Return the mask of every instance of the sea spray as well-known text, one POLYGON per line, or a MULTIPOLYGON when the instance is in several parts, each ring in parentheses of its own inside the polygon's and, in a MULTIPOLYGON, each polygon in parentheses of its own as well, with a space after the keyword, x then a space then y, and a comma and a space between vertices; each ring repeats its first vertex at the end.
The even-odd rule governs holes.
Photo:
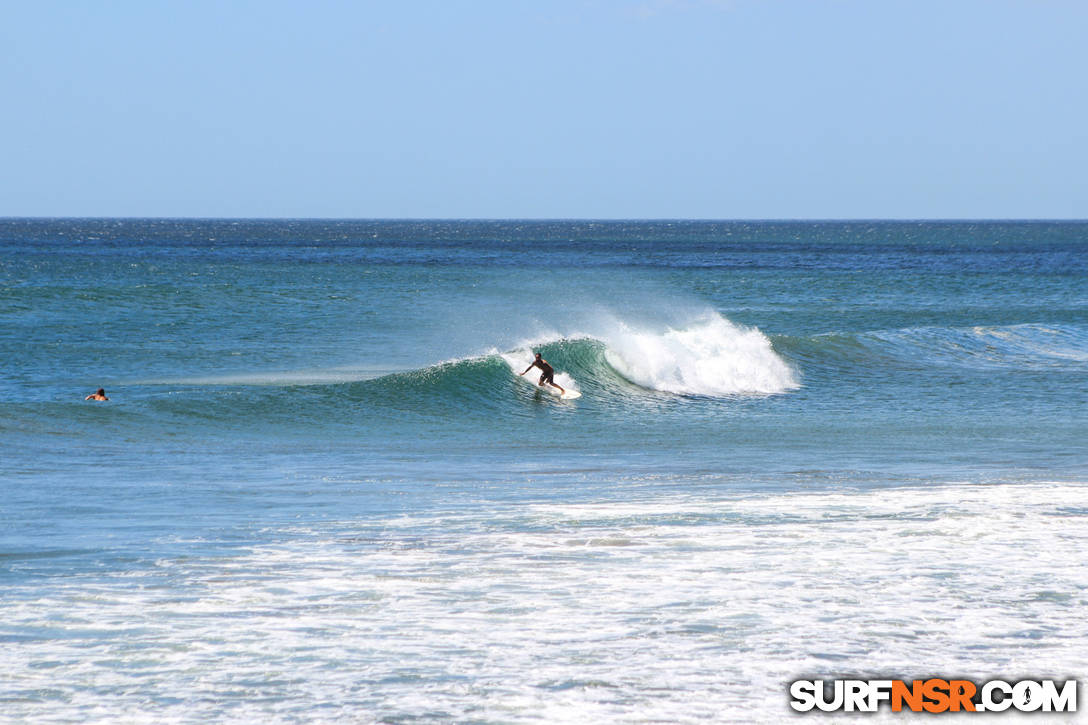
POLYGON ((737 325, 716 313, 709 313, 700 320, 683 328, 668 328, 661 332, 635 329, 617 320, 615 328, 602 337, 607 346, 606 359, 622 376, 643 387, 671 393, 714 396, 744 394, 777 394, 799 387, 798 375, 773 349, 770 341, 760 330, 737 325))

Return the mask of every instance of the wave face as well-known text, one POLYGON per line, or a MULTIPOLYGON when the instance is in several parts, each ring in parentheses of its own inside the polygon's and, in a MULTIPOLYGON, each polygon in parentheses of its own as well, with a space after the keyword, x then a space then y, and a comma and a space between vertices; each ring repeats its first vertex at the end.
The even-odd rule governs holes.
MULTIPOLYGON (((851 377, 906 370, 932 371, 951 368, 967 371, 1025 370, 1082 371, 1088 369, 1088 331, 1078 326, 1028 325, 954 328, 929 327, 842 333, 823 333, 802 337, 777 336, 773 340, 757 328, 738 325, 716 313, 708 313, 687 325, 654 330, 613 319, 592 335, 566 337, 556 334, 520 344, 511 350, 493 349, 485 354, 357 382, 372 391, 384 390, 394 397, 417 391, 454 393, 475 398, 482 406, 496 405, 495 394, 532 362, 534 352, 540 352, 556 368, 556 380, 562 387, 606 401, 613 397, 658 393, 711 398, 725 398, 787 394, 801 388, 803 371, 849 370, 851 377)), ((534 383, 539 373, 532 369, 525 377, 534 383)))
MULTIPOLYGON (((617 320, 595 336, 545 338, 510 351, 495 352, 513 373, 521 372, 532 360, 532 353, 539 350, 568 369, 557 368, 556 380, 565 388, 581 391, 581 385, 603 394, 619 392, 630 394, 630 384, 642 390, 689 396, 721 397, 784 394, 802 387, 802 369, 853 366, 858 374, 879 369, 934 369, 954 367, 970 370, 1083 370, 1088 368, 1088 331, 1078 326, 1046 325, 978 326, 963 328, 928 327, 843 333, 825 333, 804 337, 777 336, 774 341, 757 328, 737 325, 714 312, 686 326, 655 331, 617 320)), ((472 366, 473 370, 450 370, 451 377, 478 373, 476 361, 465 360, 427 369, 430 378, 450 364, 472 366)))

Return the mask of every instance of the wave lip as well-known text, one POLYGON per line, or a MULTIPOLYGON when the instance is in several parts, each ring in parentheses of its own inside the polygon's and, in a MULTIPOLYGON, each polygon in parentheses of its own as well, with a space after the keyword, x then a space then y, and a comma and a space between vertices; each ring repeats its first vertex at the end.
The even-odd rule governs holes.
POLYGON ((623 377, 645 388, 670 393, 689 395, 724 396, 750 394, 778 394, 800 387, 797 372, 775 352, 769 339, 759 330, 738 325, 712 312, 700 321, 681 329, 668 328, 662 333, 634 329, 620 321, 614 333, 605 336, 605 359, 623 377))

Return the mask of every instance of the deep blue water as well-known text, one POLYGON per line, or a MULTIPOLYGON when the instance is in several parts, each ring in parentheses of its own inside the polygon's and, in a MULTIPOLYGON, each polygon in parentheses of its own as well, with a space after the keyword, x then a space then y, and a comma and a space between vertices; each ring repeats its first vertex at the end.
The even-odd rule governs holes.
MULTIPOLYGON (((505 531, 519 542, 553 525, 525 515, 539 507, 646 505, 646 526, 762 524, 742 513, 674 517, 676 497, 694 507, 739 497, 790 508, 793 495, 854 496, 868 508, 901 490, 946 501, 956 485, 1018 487, 1048 502, 1075 495, 1088 472, 1088 222, 735 222, 0 220, 0 359, 4 360, 0 490, 0 597, 44 614, 10 618, 0 636, 23 643, 8 664, 21 675, 6 685, 18 717, 84 717, 107 700, 78 687, 42 695, 35 657, 62 663, 69 648, 122 646, 125 632, 91 621, 91 634, 42 633, 42 620, 80 605, 80 595, 61 586, 74 579, 116 593, 120 607, 143 608, 147 585, 184 598, 191 582, 171 567, 212 567, 271 548, 291 553, 327 541, 363 541, 374 556, 459 532, 467 540, 505 531), (580 397, 564 401, 517 378, 533 351, 541 352, 580 397), (102 385, 110 402, 82 400, 102 385)), ((439 709, 373 681, 370 699, 343 712, 350 716, 469 720, 478 707, 491 719, 526 719, 549 689, 530 689, 529 704, 499 717, 481 704, 492 695, 454 694, 464 682, 439 663, 436 671, 411 675, 446 699, 439 709)), ((209 634, 185 634, 152 615, 133 657, 158 657, 164 642, 188 652, 209 634)), ((169 709, 168 696, 125 678, 129 655, 113 652, 96 675, 169 709)), ((257 711, 289 721, 309 696, 283 684, 260 695, 277 704, 257 711)), ((213 687, 206 716, 242 717, 249 696, 213 687)), ((630 706, 617 705, 620 718, 653 711, 643 700, 654 679, 631 671, 630 706)), ((389 675, 402 651, 379 638, 371 668, 389 675)), ((156 663, 165 678, 193 684, 192 663, 156 663)), ((600 523, 581 512, 560 527, 573 540, 600 523)), ((466 545, 459 566, 484 567, 492 548, 466 545)), ((357 610, 343 613, 397 626, 398 611, 357 610)), ((471 580, 483 591, 515 585, 501 572, 471 580)), ((532 607, 544 589, 527 590, 511 607, 532 607)), ((1015 496, 1002 495, 1001 516, 1015 516, 1015 496)), ((908 598, 887 603, 900 615, 918 605, 908 598)), ((219 655, 229 661, 239 645, 227 635, 219 655)), ((275 579, 277 570, 253 563, 252 576, 275 579)), ((668 579, 674 570, 647 560, 644 566, 668 579)), ((528 664, 492 676, 523 679, 528 664)), ((326 699, 348 702, 341 682, 326 699)), ((245 618, 245 607, 214 616, 245 618)), ((1063 537, 1084 544, 1080 527, 1063 537)), ((386 562, 390 576, 409 576, 386 562)))

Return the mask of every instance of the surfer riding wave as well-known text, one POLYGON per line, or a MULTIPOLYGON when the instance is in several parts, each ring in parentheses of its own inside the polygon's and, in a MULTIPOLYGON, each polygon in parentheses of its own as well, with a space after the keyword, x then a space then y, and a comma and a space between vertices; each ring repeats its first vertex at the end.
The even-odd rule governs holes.
POLYGON ((562 395, 566 393, 566 390, 553 381, 554 369, 547 361, 543 359, 541 353, 535 353, 535 359, 519 376, 525 375, 528 371, 534 367, 538 367, 543 371, 537 385, 543 387, 545 383, 549 384, 560 390, 562 395))

